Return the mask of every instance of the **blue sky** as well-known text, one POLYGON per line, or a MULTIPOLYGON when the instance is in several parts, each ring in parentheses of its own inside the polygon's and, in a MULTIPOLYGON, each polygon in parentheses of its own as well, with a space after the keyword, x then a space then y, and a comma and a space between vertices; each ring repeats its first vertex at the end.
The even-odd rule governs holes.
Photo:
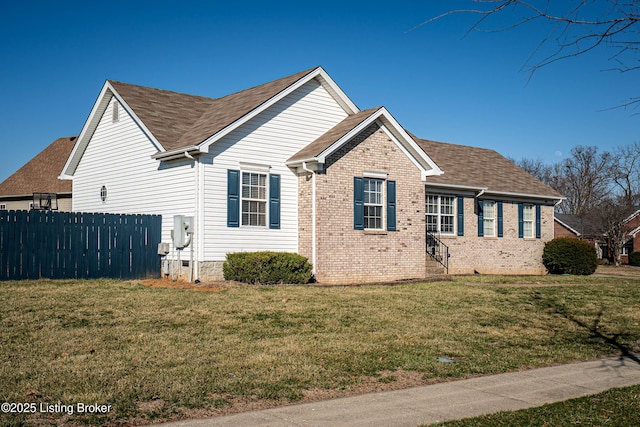
POLYGON ((106 79, 206 96, 217 97, 276 79, 320 64, 361 109, 384 105, 404 127, 423 138, 494 149, 506 156, 517 159, 527 157, 552 163, 561 159, 576 145, 593 145, 606 149, 639 141, 640 117, 622 109, 605 110, 640 94, 640 74, 608 72, 610 51, 601 50, 540 69, 527 84, 529 74, 521 69, 545 32, 545 26, 534 24, 501 33, 466 33, 475 18, 467 15, 452 16, 406 32, 421 22, 468 1, 334 1, 312 2, 290 1, 236 1, 232 2, 111 0, 106 2, 76 1, 45 1, 3 2, 0 6, 0 145, 0 182, 6 178, 58 137, 78 135, 106 79))

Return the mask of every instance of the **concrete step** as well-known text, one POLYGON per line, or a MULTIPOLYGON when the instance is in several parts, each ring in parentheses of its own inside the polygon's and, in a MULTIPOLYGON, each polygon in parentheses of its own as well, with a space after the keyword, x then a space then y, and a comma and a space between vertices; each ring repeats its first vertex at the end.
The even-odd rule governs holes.
POLYGON ((427 275, 442 275, 446 274, 446 270, 444 266, 443 266, 438 262, 431 258, 432 257, 427 256, 425 262, 425 271, 427 275))

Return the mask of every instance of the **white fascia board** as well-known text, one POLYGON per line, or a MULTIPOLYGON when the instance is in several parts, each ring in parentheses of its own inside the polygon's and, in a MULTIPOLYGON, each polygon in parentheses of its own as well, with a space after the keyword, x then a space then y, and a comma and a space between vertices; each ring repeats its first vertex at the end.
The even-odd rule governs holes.
POLYGON ((318 76, 320 82, 325 88, 334 98, 340 104, 347 114, 354 114, 360 111, 360 110, 328 74, 322 67, 318 67, 318 76))
POLYGON ((83 154, 87 144, 106 108, 109 98, 113 95, 111 85, 106 80, 96 100, 88 117, 85 122, 74 146, 65 164, 59 177, 61 179, 72 179, 80 159, 83 154))
POLYGON ((338 96, 336 100, 343 108, 348 107, 345 111, 349 114, 360 111, 320 66, 314 70, 256 108, 228 125, 218 132, 199 144, 200 150, 205 153, 210 145, 214 143, 267 109, 308 82, 317 77, 321 77, 320 82, 329 85, 324 87, 333 89, 328 91, 334 96, 338 96))
POLYGON ((125 109, 129 115, 133 118, 136 123, 147 136, 159 152, 162 152, 166 151, 162 145, 150 131, 121 96, 116 90, 112 88, 110 84, 109 85, 114 96, 125 109))
POLYGON ((640 214, 640 210, 637 210, 634 212, 625 219, 624 218, 623 223, 626 223, 632 220, 632 219, 640 214))
POLYGON ((166 151, 144 124, 107 80, 103 86, 96 100, 88 117, 85 122, 72 151, 63 168, 59 179, 71 180, 80 161, 80 160, 112 97, 116 98, 126 111, 133 118, 159 151, 166 151))
POLYGON ((373 123, 379 121, 381 128, 409 159, 420 169, 422 180, 425 181, 427 176, 434 176, 441 175, 443 172, 437 165, 414 141, 383 106, 348 132, 317 156, 318 162, 325 163, 328 156, 373 123))
POLYGON ((554 201, 558 201, 565 200, 565 197, 561 197, 548 195, 534 194, 511 192, 495 191, 487 190, 485 193, 486 196, 491 196, 491 195, 510 198, 525 199, 534 199, 554 201))
POLYGON ((485 193, 488 189, 487 187, 473 186, 457 184, 451 184, 441 183, 427 182, 426 185, 428 187, 440 188, 456 190, 462 190, 474 192, 480 192, 485 193))
POLYGON ((338 149, 352 138, 368 127, 372 123, 377 120, 381 113, 382 109, 381 107, 380 109, 373 113, 363 121, 361 122, 319 154, 317 157, 319 163, 326 163, 326 158, 338 149))
POLYGON ((167 151, 163 151, 156 153, 151 156, 152 159, 165 161, 170 160, 181 158, 187 158, 191 155, 198 155, 202 153, 202 152, 198 146, 190 146, 188 147, 183 147, 178 149, 167 151))
POLYGON ((640 226, 627 233, 627 235, 635 238, 636 235, 639 231, 640 233, 640 226))

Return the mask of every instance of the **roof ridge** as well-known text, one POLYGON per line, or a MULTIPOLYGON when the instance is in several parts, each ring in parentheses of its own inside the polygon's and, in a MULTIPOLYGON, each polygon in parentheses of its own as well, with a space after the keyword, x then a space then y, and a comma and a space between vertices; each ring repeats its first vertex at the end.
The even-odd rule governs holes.
POLYGON ((291 74, 284 76, 278 78, 270 81, 255 85, 251 87, 239 90, 240 91, 233 92, 215 99, 218 101, 224 100, 226 98, 244 93, 245 92, 254 90, 263 86, 275 83, 281 80, 287 79, 295 76, 299 74, 301 75, 300 78, 321 67, 317 66, 312 68, 291 74))
POLYGON ((216 98, 207 96, 197 95, 181 92, 148 86, 135 84, 131 83, 108 79, 107 81, 111 84, 115 83, 117 87, 117 85, 125 85, 134 88, 139 88, 145 90, 161 92, 172 95, 176 95, 185 96, 203 99, 210 100, 217 100, 221 98, 216 98))
POLYGON ((181 136, 178 140, 178 147, 198 145, 203 142, 232 123, 249 113, 293 84, 321 67, 317 66, 312 68, 273 80, 217 98, 202 113, 181 136), (280 87, 282 83, 286 83, 285 87, 280 87), (227 109, 219 108, 226 105, 227 109))

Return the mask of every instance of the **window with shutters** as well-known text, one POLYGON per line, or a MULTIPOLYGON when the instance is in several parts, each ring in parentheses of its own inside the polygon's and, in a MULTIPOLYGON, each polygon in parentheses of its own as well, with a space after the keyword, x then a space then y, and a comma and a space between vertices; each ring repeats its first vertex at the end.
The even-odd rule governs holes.
POLYGON ((456 196, 451 196, 435 195, 427 194, 425 202, 426 222, 427 231, 434 233, 438 233, 448 235, 453 235, 455 231, 456 201, 456 196))
POLYGON ((372 177, 354 177, 354 229, 359 230, 369 230, 377 232, 384 230, 392 232, 397 231, 396 222, 396 181, 383 178, 378 176, 386 176, 386 173, 377 173, 369 172, 368 174, 377 176, 372 177))
POLYGON ((242 226, 267 226, 267 175, 262 173, 242 172, 241 209, 242 226))
POLYGON ((534 205, 523 205, 523 238, 535 238, 534 234, 535 230, 534 225, 535 218, 534 209, 534 205))
POLYGON ((383 180, 381 179, 364 178, 364 228, 378 230, 383 228, 383 180))
POLYGON ((493 201, 483 201, 483 232, 485 237, 496 237, 496 203, 493 201))

